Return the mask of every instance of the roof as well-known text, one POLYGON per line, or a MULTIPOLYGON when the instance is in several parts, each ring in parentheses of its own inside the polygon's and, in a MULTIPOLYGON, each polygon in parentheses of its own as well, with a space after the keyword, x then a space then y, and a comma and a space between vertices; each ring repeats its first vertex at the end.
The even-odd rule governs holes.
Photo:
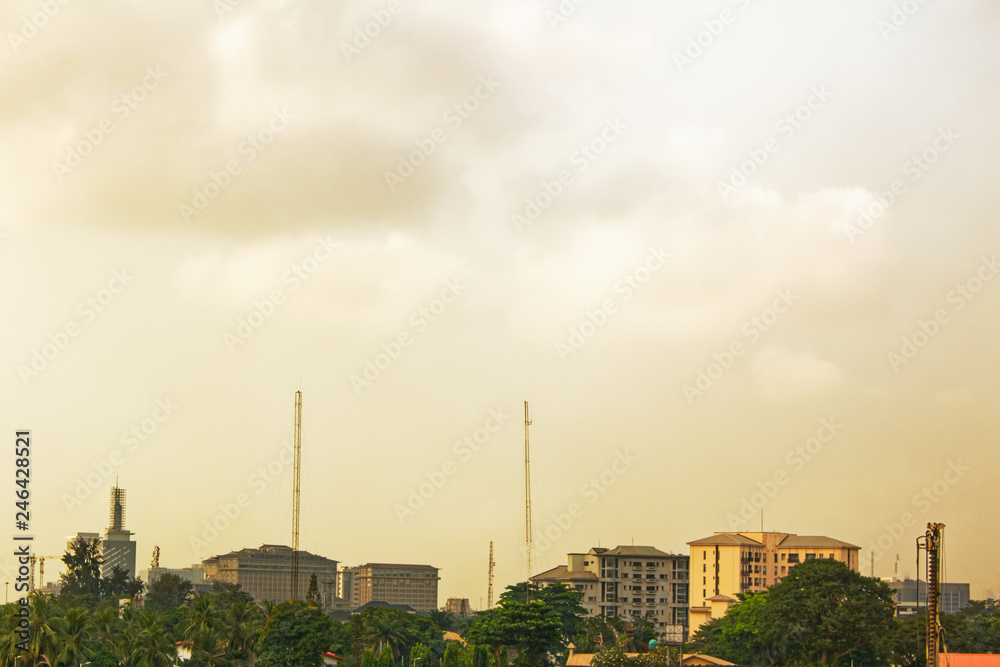
POLYGON ((709 601, 734 602, 735 603, 739 601, 735 598, 721 594, 710 597, 706 599, 709 601))
POLYGON ((712 665, 725 666, 731 666, 736 664, 711 656, 694 652, 693 654, 684 654, 682 658, 682 664, 690 665, 697 664, 702 661, 712 665))
POLYGON ((860 547, 836 539, 823 536, 807 536, 789 535, 780 542, 778 548, 825 548, 834 549, 838 548, 855 549, 860 549, 860 547))
POLYGON ((970 654, 944 653, 939 655, 938 664, 944 667, 1000 667, 1000 654, 970 654))
POLYGON ((422 564, 405 564, 383 563, 367 563, 358 567, 396 568, 419 569, 425 569, 438 570, 440 569, 433 566, 422 564))
POLYGON ((561 565, 531 577, 532 580, 578 580, 598 580, 597 574, 589 571, 569 571, 567 565, 561 565))
POLYGON ((408 613, 416 613, 416 610, 411 606, 403 604, 397 604, 380 601, 371 601, 353 610, 353 614, 361 613, 370 608, 376 607, 394 609, 408 613))
POLYGON ((622 556, 659 557, 671 557, 676 555, 667 553, 651 546, 638 546, 630 545, 626 546, 620 545, 612 549, 603 551, 600 555, 607 556, 621 555, 622 556))
MULTIPOLYGON (((683 654, 682 664, 697 664, 699 660, 712 665, 717 665, 721 667, 730 666, 735 664, 715 657, 698 653, 692 654, 683 654)), ((566 663, 566 667, 583 667, 590 666, 593 658, 595 654, 585 653, 575 653, 568 658, 566 663)), ((624 653, 627 658, 635 658, 641 654, 636 653, 624 653)), ((957 667, 954 664, 950 667, 957 667)))
POLYGON ((760 542, 736 533, 719 533, 715 535, 690 542, 687 544, 693 546, 710 546, 714 545, 725 546, 750 546, 763 547, 764 545, 760 542))

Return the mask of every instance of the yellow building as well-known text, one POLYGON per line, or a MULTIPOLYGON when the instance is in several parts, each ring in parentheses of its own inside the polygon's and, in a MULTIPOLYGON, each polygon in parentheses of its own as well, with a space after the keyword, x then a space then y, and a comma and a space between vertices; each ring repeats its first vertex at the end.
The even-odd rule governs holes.
POLYGON ((712 536, 690 542, 690 588, 689 631, 692 636, 701 625, 712 619, 722 617, 731 605, 737 602, 736 594, 762 591, 780 581, 796 564, 816 558, 827 558, 842 562, 859 573, 859 547, 833 538, 818 536, 803 536, 774 532, 717 532, 712 536))

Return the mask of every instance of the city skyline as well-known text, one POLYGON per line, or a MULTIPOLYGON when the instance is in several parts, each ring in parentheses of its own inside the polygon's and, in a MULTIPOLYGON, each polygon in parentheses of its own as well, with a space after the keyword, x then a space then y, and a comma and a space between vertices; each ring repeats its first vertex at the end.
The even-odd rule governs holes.
MULTIPOLYGON (((860 547, 860 572, 880 576, 915 576, 915 540, 931 521, 945 523, 948 579, 970 583, 972 598, 1000 595, 997 506, 1000 283, 995 110, 1000 102, 999 9, 981 0, 935 3, 847 0, 835 6, 784 2, 581 3, 546 0, 459 2, 188 1, 157 8, 107 0, 84 4, 19 0, 0 8, 0 139, 0 281, 3 423, 32 433, 31 526, 37 554, 62 553, 67 534, 107 529, 108 489, 120 479, 141 570, 158 545, 164 567, 183 567, 231 550, 290 543, 293 392, 303 390, 301 549, 345 563, 429 563, 440 569, 440 598, 485 599, 490 541, 495 542, 496 590, 565 562, 567 552, 635 544, 686 554, 687 542, 715 532, 761 529, 840 538, 860 547), (531 404, 532 500, 537 553, 530 573, 524 559, 523 402, 531 404)), ((13 582, 14 558, 5 556, 0 573, 13 582)))

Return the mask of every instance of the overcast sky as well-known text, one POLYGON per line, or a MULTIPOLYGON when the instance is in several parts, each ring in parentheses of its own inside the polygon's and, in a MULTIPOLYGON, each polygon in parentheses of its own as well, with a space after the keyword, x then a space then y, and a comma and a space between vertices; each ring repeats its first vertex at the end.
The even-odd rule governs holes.
MULTIPOLYGON (((371 562, 424 562, 441 568, 440 596, 485 600, 489 543, 494 540, 497 590, 524 577, 523 401, 531 401, 532 493, 537 572, 565 562, 566 552, 633 543, 687 554, 687 542, 730 529, 764 529, 833 537, 862 546, 862 570, 915 575, 915 541, 930 520, 946 523, 946 581, 971 582, 973 596, 1000 595, 997 449, 1000 299, 997 177, 1000 7, 986 0, 939 2, 741 0, 658 2, 226 0, 164 3, 13 1, 0 8, 0 236, 1 395, 6 438, 22 427, 32 430, 31 527, 37 554, 61 554, 67 535, 108 527, 108 490, 117 476, 128 494, 127 527, 136 532, 141 570, 158 544, 163 566, 180 567, 229 550, 291 541, 291 468, 281 461, 292 431, 294 391, 303 390, 302 547, 349 565, 371 562)), ((13 453, 1 464, 13 484, 13 453)))

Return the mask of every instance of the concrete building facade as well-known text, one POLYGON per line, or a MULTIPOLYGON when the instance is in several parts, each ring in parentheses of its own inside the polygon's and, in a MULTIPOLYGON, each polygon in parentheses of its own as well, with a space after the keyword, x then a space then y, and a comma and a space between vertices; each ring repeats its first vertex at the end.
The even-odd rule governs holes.
POLYGON ((618 546, 612 549, 596 547, 585 553, 568 553, 568 563, 531 577, 531 581, 543 586, 553 583, 563 583, 582 592, 581 604, 590 615, 629 617, 644 616, 650 620, 658 633, 670 633, 670 641, 683 634, 688 622, 689 586, 689 555, 665 553, 651 546, 618 546))
POLYGON ((438 609, 438 568, 428 565, 372 563, 359 566, 342 569, 338 577, 337 592, 338 596, 351 602, 354 609, 371 602, 382 602, 407 605, 418 611, 427 612, 438 609))
MULTIPOLYGON (((257 549, 244 549, 204 560, 201 566, 205 573, 205 582, 209 584, 215 581, 237 584, 257 601, 268 600, 276 603, 291 600, 291 578, 293 558, 293 550, 285 545, 265 545, 257 549)), ((335 587, 338 562, 304 551, 299 551, 298 582, 296 599, 305 600, 311 575, 316 573, 321 596, 335 587)))
MULTIPOLYGON (((927 602, 927 583, 921 580, 888 578, 883 580, 893 590, 895 599, 895 613, 897 617, 911 616, 926 608, 927 602)), ((940 591, 939 608, 942 613, 953 614, 968 606, 970 597, 970 585, 966 583, 942 583, 940 591)))
POLYGON ((442 611, 448 612, 460 616, 467 616, 473 614, 470 602, 468 598, 448 598, 442 611))
POLYGON ((691 588, 689 615, 689 629, 692 634, 704 623, 714 618, 720 618, 736 600, 736 594, 762 591, 780 581, 797 564, 816 558, 834 559, 859 572, 859 547, 833 538, 818 536, 805 536, 776 532, 717 532, 712 536, 690 542, 691 588))

